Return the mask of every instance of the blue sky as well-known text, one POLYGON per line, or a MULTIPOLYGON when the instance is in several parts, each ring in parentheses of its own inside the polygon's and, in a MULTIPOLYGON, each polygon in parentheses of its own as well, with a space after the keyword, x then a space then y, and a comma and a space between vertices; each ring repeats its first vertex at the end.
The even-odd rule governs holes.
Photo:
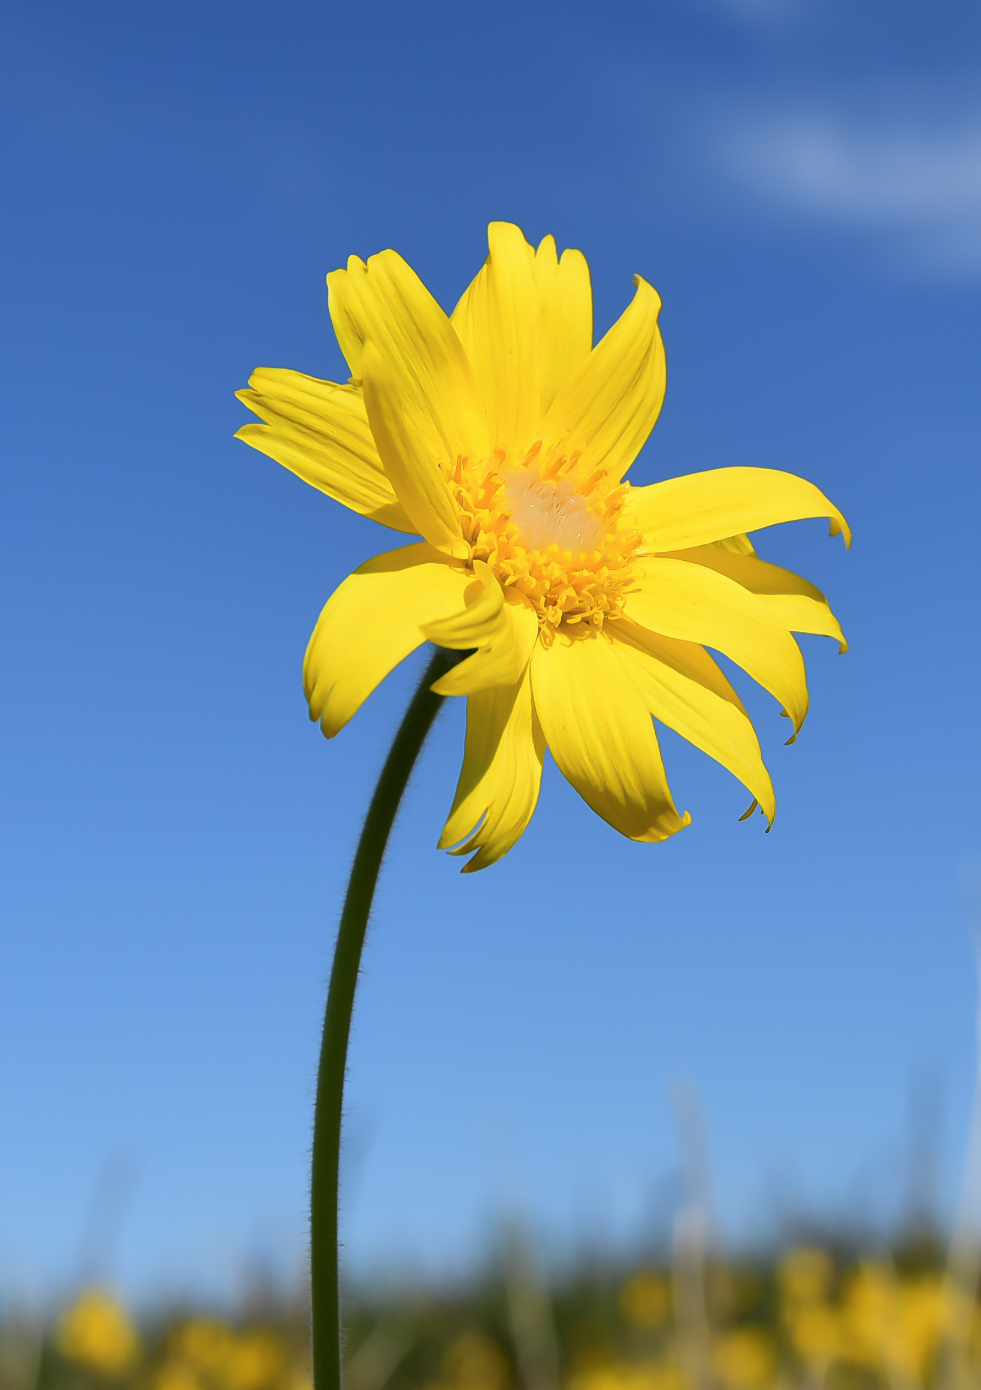
POLYGON ((360 816, 417 666, 399 670, 331 744, 307 723, 298 670, 319 607, 352 567, 398 540, 336 506, 231 437, 246 416, 232 395, 257 364, 346 376, 329 327, 323 276, 348 256, 396 246, 449 308, 484 258, 486 222, 501 217, 586 252, 601 331, 622 311, 638 271, 661 290, 670 387, 661 421, 631 475, 639 482, 733 462, 783 467, 812 478, 844 509, 857 535, 850 555, 815 522, 766 534, 762 554, 805 573, 830 595, 853 649, 805 638, 813 710, 794 748, 771 700, 745 684, 781 807, 773 833, 737 821, 746 797, 728 775, 670 735, 663 742, 676 799, 694 825, 663 847, 633 846, 596 819, 549 766, 535 822, 507 861, 474 879, 434 850, 462 754, 462 709, 448 708, 423 758, 386 867, 363 977, 351 1061, 345 1228, 353 1268, 459 1268, 487 1241, 503 1208, 518 1205, 555 1249, 598 1238, 627 1243, 669 1219, 678 1149, 668 1097, 687 1085, 705 1111, 720 1228, 733 1241, 801 1216, 853 1212, 884 1223, 901 1208, 907 1181, 911 1093, 930 1092, 940 1190, 949 1205, 959 1181, 973 1083, 975 971, 956 891, 962 864, 979 850, 977 695, 981 242, 981 12, 961 0, 727 0, 453 5, 51 4, 4 10, 0 128, 4 470, 0 1044, 0 1291, 65 1288, 88 1267, 142 1297, 162 1288, 231 1289, 247 1256, 290 1268, 301 1256, 314 1063, 336 911, 360 816))

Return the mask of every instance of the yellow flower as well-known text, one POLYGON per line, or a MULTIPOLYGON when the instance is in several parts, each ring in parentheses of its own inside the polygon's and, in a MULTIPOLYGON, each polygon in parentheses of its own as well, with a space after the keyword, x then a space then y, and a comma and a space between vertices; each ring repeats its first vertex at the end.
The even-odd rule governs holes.
POLYGON ((924 1380, 942 1341, 952 1326, 954 1309, 950 1291, 941 1275, 924 1275, 911 1280, 899 1288, 900 1314, 893 1347, 893 1358, 908 1375, 924 1380))
POLYGON ((841 1341, 839 1321, 836 1311, 825 1304, 815 1302, 793 1307, 785 1312, 791 1343, 795 1352, 807 1365, 819 1365, 829 1362, 837 1356, 841 1341))
POLYGON ((443 1379, 428 1383, 426 1390, 506 1390, 512 1379, 506 1357, 496 1342, 481 1332, 474 1331, 462 1334, 448 1347, 443 1357, 443 1379))
POLYGON ((794 1352, 804 1363, 814 1368, 827 1364, 836 1356, 841 1341, 838 1310, 831 1307, 827 1301, 834 1277, 834 1267, 828 1256, 818 1248, 802 1247, 790 1252, 779 1267, 778 1276, 782 1313, 794 1352))
POLYGON ((202 1371, 227 1390, 267 1390, 282 1383, 288 1367, 288 1349, 278 1333, 264 1330, 249 1330, 236 1334, 234 1330, 218 1319, 202 1318, 190 1322, 175 1331, 171 1339, 172 1351, 185 1362, 190 1372, 202 1371))
POLYGON ((819 1249, 811 1247, 800 1247, 790 1252, 781 1264, 778 1273, 780 1289, 784 1302, 788 1304, 807 1304, 819 1302, 826 1297, 833 1278, 833 1266, 828 1256, 819 1249))
POLYGON ((621 1289, 618 1298, 619 1310, 624 1320, 630 1327, 640 1330, 650 1330, 660 1327, 668 1320, 671 1310, 671 1292, 667 1279, 659 1274, 648 1272, 640 1272, 632 1277, 621 1289))
POLYGON ((803 659, 791 631, 824 634, 845 642, 822 594, 800 577, 758 559, 745 533, 785 521, 820 515, 850 539, 843 516, 815 486, 789 473, 750 467, 723 468, 635 488, 623 479, 658 418, 666 381, 657 292, 638 275, 632 304, 594 348, 589 268, 578 250, 558 255, 550 236, 535 251, 513 224, 491 223, 489 258, 448 318, 407 264, 391 249, 328 275, 330 313, 352 375, 347 385, 326 382, 283 369, 258 369, 240 398, 265 423, 245 425, 238 436, 355 511, 423 540, 371 559, 340 585, 318 620, 305 657, 304 680, 311 715, 332 738, 395 665, 425 640, 472 654, 435 684, 436 692, 469 697, 463 769, 440 846, 475 855, 465 868, 478 869, 503 856, 522 834, 536 806, 545 746, 584 800, 616 829, 636 841, 661 841, 690 822, 673 804, 651 715, 733 771, 772 822, 775 798, 750 718, 706 646, 732 659, 774 695, 799 731, 808 701, 803 659))
POLYGON ((671 1357, 638 1363, 618 1362, 590 1369, 573 1374, 569 1383, 570 1390, 689 1390, 689 1382, 678 1363, 671 1357))
POLYGON ((269 1390, 282 1383, 288 1364, 288 1351, 282 1339, 276 1332, 261 1331, 242 1333, 236 1342, 224 1371, 223 1382, 230 1390, 269 1390))
POLYGON ((886 1353, 895 1343, 898 1317, 895 1284, 891 1271, 871 1263, 865 1263, 851 1277, 844 1294, 841 1323, 842 1332, 841 1355, 857 1364, 877 1368, 883 1363, 886 1353))
POLYGON ((57 1329, 57 1346, 63 1356, 91 1370, 111 1376, 122 1375, 134 1365, 140 1354, 140 1343, 137 1333, 124 1309, 106 1292, 96 1289, 84 1291, 75 1305, 60 1317, 57 1329))
POLYGON ((196 1371, 182 1362, 166 1362, 157 1372, 152 1384, 155 1390, 203 1390, 202 1383, 196 1371))
POLYGON ((756 1328, 740 1328, 728 1332, 720 1339, 714 1351, 715 1367, 722 1385, 728 1390, 756 1390, 771 1383, 776 1360, 773 1344, 764 1332, 756 1328))
POLYGON ((215 1318, 197 1318, 176 1329, 171 1338, 173 1350, 196 1367, 216 1376, 222 1375, 235 1346, 235 1334, 227 1324, 215 1318))

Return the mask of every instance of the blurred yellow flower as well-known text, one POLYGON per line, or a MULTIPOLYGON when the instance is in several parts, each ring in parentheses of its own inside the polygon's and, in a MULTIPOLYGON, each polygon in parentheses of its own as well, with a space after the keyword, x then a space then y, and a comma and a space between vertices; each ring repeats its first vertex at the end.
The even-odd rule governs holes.
POLYGON ((830 1288, 833 1276, 833 1266, 828 1256, 822 1250, 812 1247, 801 1247, 790 1252, 783 1260, 778 1271, 778 1278, 781 1295, 785 1302, 799 1303, 820 1300, 826 1296, 830 1288))
POLYGON ((791 1344, 796 1355, 808 1366, 819 1366, 827 1364, 837 1356, 840 1342, 838 1318, 836 1312, 825 1305, 812 1304, 786 1310, 784 1315, 788 1330, 791 1344))
POLYGON ((753 1328, 737 1328, 723 1335, 715 1346, 713 1358, 717 1375, 725 1390, 760 1390, 769 1383, 776 1365, 776 1354, 771 1340, 763 1331, 753 1328))
POLYGON ((878 1368, 883 1364, 884 1352, 893 1345, 898 1322, 898 1308, 891 1274, 877 1265, 866 1263, 855 1272, 845 1288, 841 1312, 841 1357, 869 1368, 878 1368))
POLYGON ((57 1326, 56 1343, 61 1355, 88 1369, 110 1376, 121 1376, 133 1367, 139 1358, 141 1349, 137 1332, 122 1306, 104 1290, 91 1289, 83 1292, 74 1306, 62 1315, 57 1326))
POLYGON ((776 801, 753 726, 735 691, 705 647, 721 651, 776 697, 797 733, 809 705, 803 658, 791 632, 822 633, 846 644, 822 593, 796 574, 759 560, 745 532, 800 518, 825 517, 850 540, 844 517, 815 486, 789 473, 752 467, 722 468, 635 488, 623 479, 658 418, 667 382, 657 292, 639 276, 632 304, 594 348, 590 275, 582 253, 568 249, 559 260, 552 236, 534 250, 511 223, 490 224, 489 257, 449 318, 398 254, 388 250, 328 275, 330 313, 352 379, 339 385, 281 369, 257 369, 240 397, 263 423, 245 425, 237 435, 353 510, 423 540, 369 560, 340 585, 321 613, 307 651, 303 677, 311 714, 331 738, 392 668, 425 640, 473 654, 434 684, 434 691, 469 697, 464 764, 440 846, 474 856, 465 867, 477 870, 501 857, 519 838, 535 809, 545 746, 586 803, 624 835, 639 841, 662 841, 690 822, 674 808, 652 715, 731 770, 772 822, 776 801))
POLYGON ((667 1277, 651 1272, 642 1271, 631 1278, 620 1290, 618 1301, 620 1313, 627 1325, 638 1330, 652 1330, 661 1326, 668 1320, 671 1310, 671 1293, 667 1277))
POLYGON ((186 1363, 180 1361, 174 1362, 167 1361, 158 1370, 153 1380, 154 1390, 202 1390, 202 1383, 196 1372, 186 1363))
POLYGON ((505 1390, 511 1380, 510 1367, 506 1356, 496 1341, 479 1331, 470 1331, 456 1338, 443 1355, 442 1380, 429 1386, 426 1390, 505 1390))
POLYGON ((941 1342, 952 1326, 954 1309, 951 1294, 941 1274, 916 1278, 903 1284, 899 1291, 899 1313, 898 1324, 893 1343, 893 1356, 897 1366, 907 1378, 914 1377, 924 1381, 932 1365, 941 1342))
MULTIPOLYGON (((285 1341, 278 1332, 264 1329, 250 1329, 238 1332, 217 1318, 199 1318, 175 1329, 170 1338, 170 1348, 173 1359, 169 1373, 177 1376, 178 1372, 190 1378, 190 1384, 197 1385, 202 1374, 212 1384, 227 1390, 274 1390, 288 1382, 289 1352, 285 1341)), ((173 1390, 182 1390, 179 1384, 173 1390)))
POLYGON ((576 1373, 569 1382, 569 1390, 690 1390, 687 1380, 678 1362, 671 1356, 638 1363, 617 1362, 576 1373))
POLYGON ((212 1375, 221 1375, 231 1354, 235 1338, 234 1332, 228 1325, 216 1318, 198 1318, 177 1328, 171 1336, 171 1344, 175 1353, 186 1358, 194 1365, 212 1375))
POLYGON ((288 1365, 288 1353, 285 1343, 276 1332, 257 1330, 242 1333, 235 1341, 223 1373, 223 1385, 229 1390, 274 1390, 282 1381, 288 1365))

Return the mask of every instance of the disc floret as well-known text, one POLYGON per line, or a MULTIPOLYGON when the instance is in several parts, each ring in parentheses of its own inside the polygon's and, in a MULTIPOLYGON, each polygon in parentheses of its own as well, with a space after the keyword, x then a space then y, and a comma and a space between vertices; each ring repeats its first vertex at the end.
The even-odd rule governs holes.
POLYGON ((524 596, 537 612, 541 639, 549 645, 560 628, 571 638, 601 629, 606 618, 618 616, 633 578, 630 563, 641 541, 637 532, 621 527, 621 513, 628 486, 612 480, 604 470, 584 468, 580 453, 553 449, 544 455, 540 441, 520 457, 499 449, 487 461, 458 460, 451 479, 461 516, 462 533, 471 549, 471 560, 482 560, 490 566, 505 589, 524 596))

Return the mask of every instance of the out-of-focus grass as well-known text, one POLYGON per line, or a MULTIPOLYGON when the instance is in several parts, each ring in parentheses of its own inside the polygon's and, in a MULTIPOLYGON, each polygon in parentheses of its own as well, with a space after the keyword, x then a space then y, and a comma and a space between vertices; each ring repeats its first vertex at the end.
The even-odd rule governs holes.
MULTIPOLYGON (((421 1287, 351 1298, 348 1311, 348 1390, 880 1390, 967 1390, 981 1386, 981 1308, 948 1280, 936 1247, 924 1243, 875 1260, 814 1245, 799 1246, 777 1259, 702 1262, 705 1317, 692 1324, 678 1295, 679 1261, 579 1269, 547 1290, 505 1259, 502 1273, 453 1291, 421 1287)), ((305 1318, 301 1306, 284 1300, 247 1317, 229 1318, 194 1311, 135 1322, 108 1290, 89 1289, 42 1330, 0 1319, 0 1387, 4 1390, 305 1390, 309 1383, 305 1318)))

